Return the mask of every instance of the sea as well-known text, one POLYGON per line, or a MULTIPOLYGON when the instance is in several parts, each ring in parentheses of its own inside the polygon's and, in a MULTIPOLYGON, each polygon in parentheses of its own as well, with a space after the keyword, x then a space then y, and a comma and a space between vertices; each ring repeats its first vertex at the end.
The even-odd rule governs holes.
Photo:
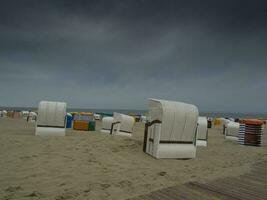
MULTIPOLYGON (((267 113, 247 113, 235 112, 237 113, 231 112, 227 112, 209 111, 205 111, 201 112, 200 110, 200 116, 214 117, 233 118, 262 119, 267 119, 267 113)), ((148 110, 144 110, 122 109, 105 109, 85 108, 69 108, 68 107, 67 112, 87 112, 100 113, 111 114, 115 112, 126 114, 141 115, 146 115, 148 112, 148 110)), ((17 110, 21 111, 24 110, 37 111, 37 107, 0 107, 0 110, 17 110)))

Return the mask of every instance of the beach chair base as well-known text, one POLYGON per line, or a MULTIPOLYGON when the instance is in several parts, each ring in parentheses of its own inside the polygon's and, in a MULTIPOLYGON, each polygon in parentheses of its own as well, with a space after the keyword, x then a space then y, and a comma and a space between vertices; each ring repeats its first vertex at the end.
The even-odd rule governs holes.
POLYGON ((205 140, 197 140, 196 142, 196 146, 208 147, 207 146, 207 141, 205 140))
POLYGON ((47 127, 36 127, 35 135, 38 136, 65 136, 65 128, 61 128, 47 127))
POLYGON ((238 137, 232 136, 225 136, 226 141, 227 140, 238 141, 238 137))
POLYGON ((161 158, 180 159, 186 159, 195 158, 196 156, 196 146, 195 146, 192 144, 159 144, 157 148, 158 149, 153 149, 153 147, 152 145, 148 145, 146 154, 147 153, 154 157, 159 159, 161 158))

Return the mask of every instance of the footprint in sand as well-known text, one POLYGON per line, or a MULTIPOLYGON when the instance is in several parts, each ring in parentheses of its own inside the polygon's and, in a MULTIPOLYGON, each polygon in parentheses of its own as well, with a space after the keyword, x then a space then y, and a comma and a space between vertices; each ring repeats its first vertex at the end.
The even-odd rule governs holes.
POLYGON ((23 156, 19 158, 23 160, 31 158, 31 156, 23 156))
POLYGON ((108 184, 100 184, 102 188, 102 189, 106 189, 110 187, 112 185, 108 184))
POLYGON ((40 197, 41 195, 39 192, 35 191, 33 191, 33 192, 27 195, 24 196, 26 197, 40 197))
POLYGON ((157 174, 160 176, 164 176, 168 173, 164 171, 160 172, 157 174))
POLYGON ((4 190, 7 192, 15 192, 19 190, 22 190, 22 187, 20 186, 11 186, 6 189, 4 190))
POLYGON ((56 197, 55 200, 63 200, 72 199, 76 199, 79 195, 79 193, 75 192, 68 192, 64 193, 56 197))
POLYGON ((83 191, 85 193, 89 193, 91 190, 89 188, 83 191))
POLYGON ((126 180, 118 182, 118 184, 117 185, 121 187, 131 187, 132 186, 132 182, 128 181, 129 180, 126 180))

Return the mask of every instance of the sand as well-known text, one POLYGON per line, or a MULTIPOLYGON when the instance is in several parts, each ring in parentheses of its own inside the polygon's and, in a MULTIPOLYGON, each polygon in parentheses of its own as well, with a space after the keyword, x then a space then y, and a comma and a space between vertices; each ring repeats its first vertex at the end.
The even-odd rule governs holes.
POLYGON ((142 145, 144 124, 136 122, 133 138, 128 138, 100 133, 101 122, 97 122, 97 132, 88 132, 67 130, 67 137, 42 137, 34 136, 34 123, 28 123, 23 120, 17 120, 5 118, 0 118, 0 199, 56 199, 60 200, 67 199, 94 199, 120 200, 148 193, 155 190, 191 181, 213 180, 220 177, 235 176, 248 172, 255 162, 267 160, 266 134, 264 137, 264 145, 260 147, 241 146, 234 142, 225 140, 219 130, 209 130, 209 136, 208 147, 198 147, 197 152, 197 158, 188 160, 166 159, 156 159, 142 152, 142 145))

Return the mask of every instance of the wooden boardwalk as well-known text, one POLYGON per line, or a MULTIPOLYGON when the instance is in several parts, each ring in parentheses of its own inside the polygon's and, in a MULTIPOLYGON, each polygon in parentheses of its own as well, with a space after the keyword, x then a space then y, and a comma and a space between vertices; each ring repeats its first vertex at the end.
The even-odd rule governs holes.
POLYGON ((229 178, 224 178, 216 180, 209 182, 191 182, 178 186, 170 187, 155 191, 150 193, 146 195, 139 196, 129 200, 181 200, 179 199, 188 200, 198 200, 202 199, 223 200, 267 200, 267 162, 255 164, 251 172, 237 177, 229 178))

